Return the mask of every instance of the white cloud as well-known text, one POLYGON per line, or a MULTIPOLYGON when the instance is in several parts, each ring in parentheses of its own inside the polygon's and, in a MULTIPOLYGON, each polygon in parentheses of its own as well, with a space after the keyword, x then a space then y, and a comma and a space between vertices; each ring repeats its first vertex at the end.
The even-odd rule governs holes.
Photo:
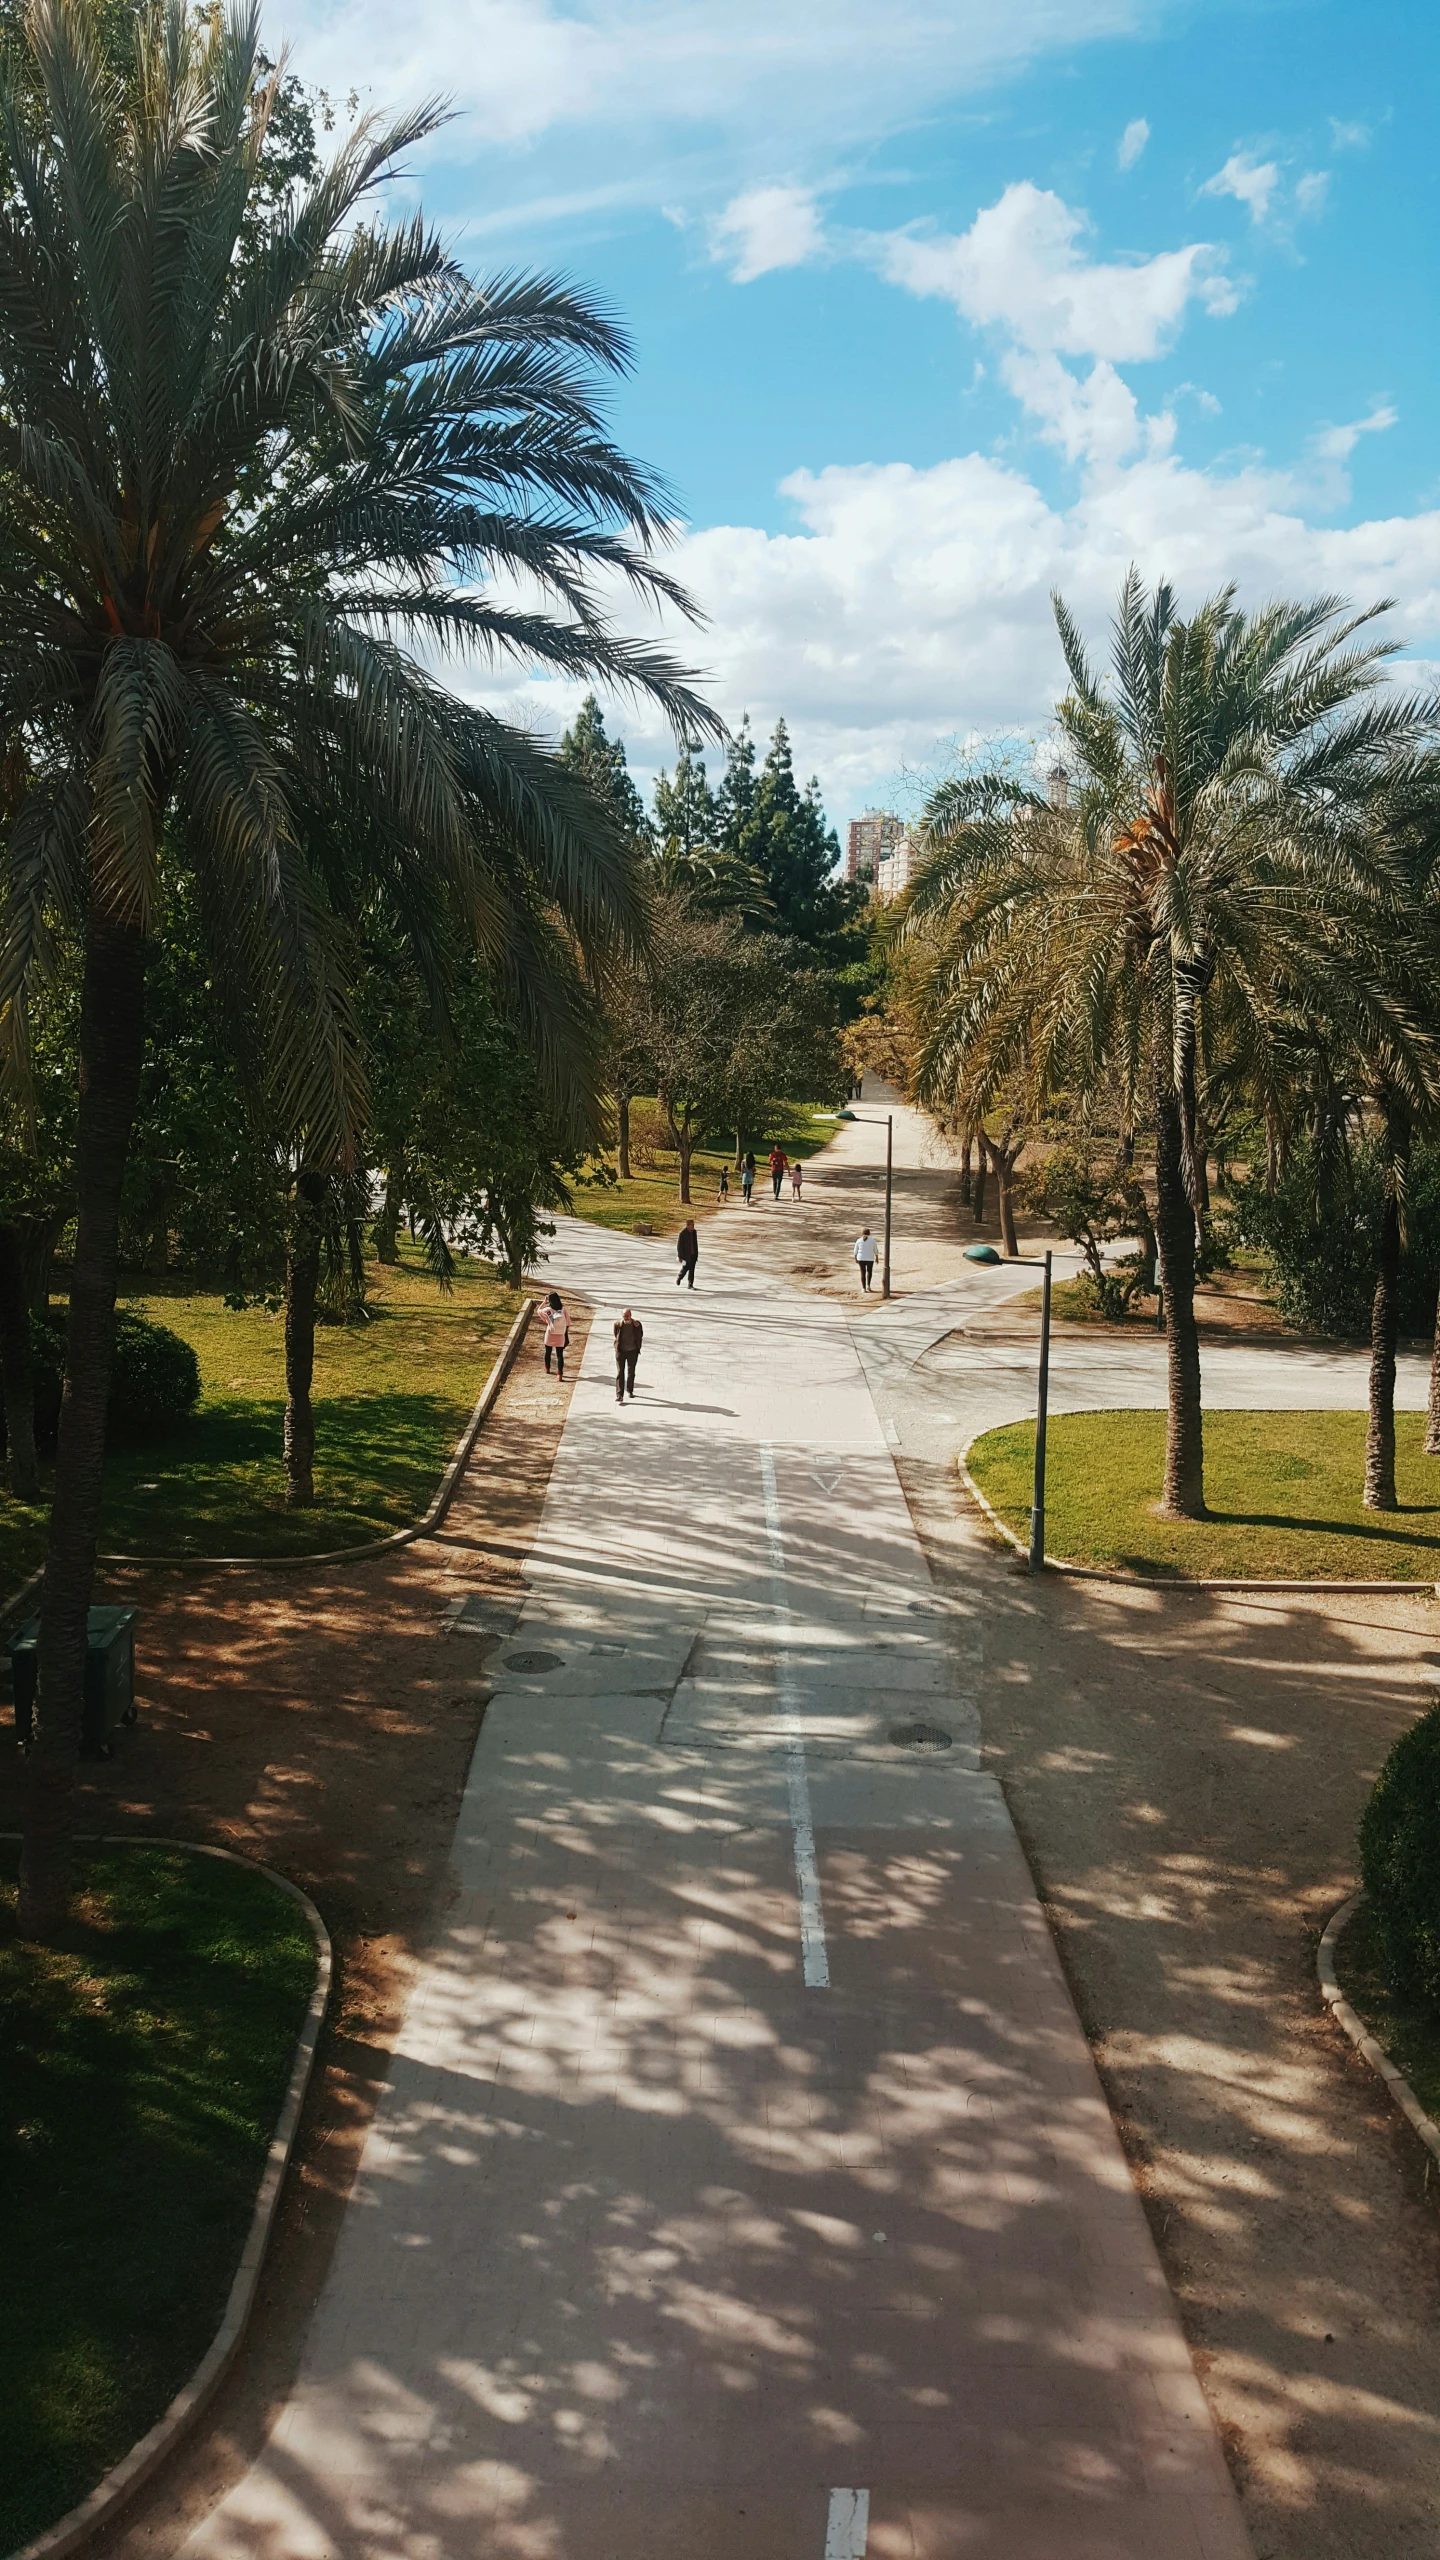
MULTIPOLYGON (((1401 599, 1396 633, 1434 653, 1440 645, 1440 510, 1337 528, 1314 520, 1314 489, 1257 465, 1232 472, 1196 469, 1140 432, 1130 460, 1088 473, 1072 504, 1054 505, 1022 470, 975 451, 927 468, 885 463, 796 472, 784 485, 798 529, 776 535, 745 525, 718 526, 683 537, 673 564, 707 611, 710 627, 679 642, 710 671, 709 693, 731 723, 748 708, 761 731, 783 712, 793 731, 798 770, 819 770, 830 815, 840 826, 897 768, 929 766, 956 734, 1027 731, 1044 723, 1064 679, 1047 596, 1058 585, 1100 645, 1127 565, 1172 577, 1191 603, 1233 577, 1250 605, 1277 593, 1335 592, 1364 602, 1386 593, 1401 599)), ((674 760, 666 733, 622 706, 615 717, 640 770, 674 760)), ((517 673, 515 689, 557 729, 573 714, 581 688, 541 687, 517 673)))
POLYGON ((1297 213, 1309 217, 1318 216, 1324 206, 1330 186, 1330 173, 1325 171, 1305 173, 1297 182, 1294 192, 1297 213))
POLYGON ((1231 154, 1222 168, 1202 185, 1200 195, 1216 197, 1231 196, 1247 207, 1252 223, 1263 223, 1280 183, 1280 169, 1275 161, 1258 162, 1245 153, 1231 154))
POLYGON ((1136 118, 1129 122, 1123 132, 1117 153, 1117 164, 1121 171, 1128 171, 1138 162, 1150 138, 1150 126, 1145 118, 1136 118))
POLYGON ((735 197, 710 226, 712 255, 728 265, 734 282, 746 283, 770 271, 801 265, 819 254, 823 247, 823 232, 812 191, 795 185, 773 185, 753 188, 735 197))
POLYGON ((868 0, 676 0, 409 0, 272 0, 266 36, 293 43, 296 69, 343 97, 363 64, 367 92, 387 108, 442 93, 469 112, 433 148, 450 158, 531 144, 548 133, 594 131, 612 170, 619 137, 664 125, 681 129, 633 163, 634 191, 673 187, 675 156, 687 141, 708 147, 719 129, 773 167, 777 137, 787 137, 787 162, 805 145, 859 140, 1015 72, 1054 47, 1118 37, 1151 20, 1147 0, 1023 0, 888 0, 881 27, 868 0))
POLYGON ((1370 127, 1361 122, 1349 122, 1332 118, 1330 124, 1333 147, 1337 149, 1363 149, 1369 146, 1372 136, 1370 127))
POLYGON ((1397 423, 1398 411, 1389 403, 1377 402, 1366 416, 1357 420, 1333 426, 1320 432, 1314 440, 1315 451, 1325 460, 1342 463, 1348 460, 1361 436, 1386 431, 1397 423))
POLYGON ((974 324, 999 326, 1030 351, 1096 357, 1112 363, 1155 358, 1169 345, 1192 300, 1198 298, 1214 313, 1234 308, 1234 291, 1217 269, 1218 252, 1203 243, 1129 263, 1090 262, 1080 244, 1089 225, 1057 195, 1025 181, 1010 185, 996 204, 982 211, 966 234, 925 236, 908 231, 881 235, 870 245, 884 275, 916 294, 945 297, 974 324))

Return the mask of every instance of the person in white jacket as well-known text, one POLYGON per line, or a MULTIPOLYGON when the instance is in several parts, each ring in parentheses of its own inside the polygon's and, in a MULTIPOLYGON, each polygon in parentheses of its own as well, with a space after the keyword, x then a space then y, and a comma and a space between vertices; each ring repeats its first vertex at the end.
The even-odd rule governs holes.
POLYGON ((570 1337, 570 1325, 568 1316, 559 1293, 551 1291, 545 1306, 544 1361, 546 1372, 550 1373, 553 1354, 557 1376, 563 1381, 565 1370, 565 1353, 570 1337))
POLYGON ((867 1226, 862 1231, 853 1248, 854 1259, 858 1267, 863 1291, 868 1292, 871 1288, 875 1262, 877 1258, 877 1245, 867 1226))

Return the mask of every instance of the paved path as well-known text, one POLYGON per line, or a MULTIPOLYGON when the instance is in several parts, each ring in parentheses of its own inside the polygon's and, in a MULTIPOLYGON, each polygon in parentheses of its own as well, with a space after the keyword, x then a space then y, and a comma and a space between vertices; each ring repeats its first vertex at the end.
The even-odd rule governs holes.
POLYGON ((198 2560, 1027 2560, 1247 2560, 1249 2544, 1187 2351, 998 1787, 981 1773, 968 1617, 934 1593, 842 1309, 735 1266, 757 1249, 707 1251, 699 1291, 676 1296, 672 1247, 566 1229, 554 1265, 599 1311, 545 1507, 522 1624, 494 1647, 493 1689, 454 1845, 455 1899, 410 2009, 293 2396, 264 2455, 186 2546, 198 2560), (628 1299, 647 1324, 639 1400, 618 1413, 606 1354, 610 1316, 628 1299))

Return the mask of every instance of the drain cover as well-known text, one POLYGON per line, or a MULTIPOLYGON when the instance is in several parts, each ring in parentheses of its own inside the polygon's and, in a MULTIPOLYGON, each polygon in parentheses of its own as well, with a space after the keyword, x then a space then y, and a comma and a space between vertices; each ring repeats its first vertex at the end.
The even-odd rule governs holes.
POLYGON ((898 1747, 939 1750, 951 1747, 952 1737, 948 1732, 936 1725, 917 1722, 893 1727, 889 1737, 892 1744, 898 1747))
POLYGON ((545 1672, 562 1665, 563 1657, 549 1652, 524 1650, 512 1653, 504 1658, 507 1666, 520 1672, 533 1673, 545 1672))

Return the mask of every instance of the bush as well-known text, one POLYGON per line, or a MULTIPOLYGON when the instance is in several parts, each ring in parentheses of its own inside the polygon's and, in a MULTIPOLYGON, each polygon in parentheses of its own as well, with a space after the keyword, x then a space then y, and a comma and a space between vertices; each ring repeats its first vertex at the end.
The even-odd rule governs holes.
MULTIPOLYGON (((1234 1232, 1242 1242, 1262 1248, 1270 1256, 1282 1318, 1301 1329, 1361 1341, 1369 1334, 1379 1248, 1383 1178, 1379 1148, 1370 1140, 1352 1148, 1348 1178, 1329 1199, 1317 1199, 1317 1174, 1309 1144, 1297 1148, 1281 1182, 1271 1195, 1254 1176, 1237 1191, 1233 1213, 1234 1232)), ((1399 1274, 1400 1332, 1407 1336, 1427 1335, 1434 1320, 1440 1261, 1440 1149, 1417 1140, 1410 1159, 1407 1207, 1408 1239, 1399 1274)))
MULTIPOLYGON (((170 1329, 124 1309, 117 1314, 115 1355, 108 1410, 108 1432, 119 1443, 162 1438, 179 1429, 191 1414, 200 1394, 199 1364, 193 1347, 170 1329)), ((44 1450, 53 1450, 57 1434, 64 1374, 64 1319, 50 1313, 31 1317, 37 1443, 44 1450)))
POLYGON ((1373 1938, 1381 1966, 1393 1988, 1403 1996, 1420 1997, 1440 2009, 1440 1707, 1428 1710, 1392 1747, 1366 1807, 1360 1827, 1361 1868, 1373 1938))

